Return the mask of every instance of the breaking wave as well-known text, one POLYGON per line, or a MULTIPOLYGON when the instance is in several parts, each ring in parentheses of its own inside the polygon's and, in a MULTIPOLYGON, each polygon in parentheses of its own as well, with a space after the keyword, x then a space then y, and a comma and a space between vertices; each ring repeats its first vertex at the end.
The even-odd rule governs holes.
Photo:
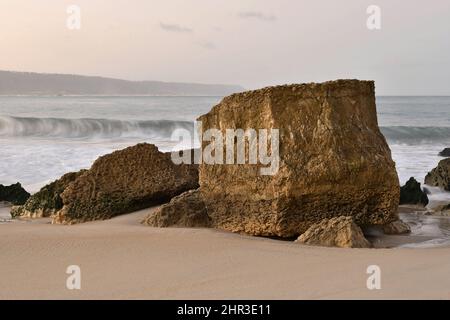
MULTIPOLYGON (((86 118, 82 119, 46 118, 20 117, 0 116, 0 137, 21 137, 66 138, 121 138, 133 137, 162 138, 160 139, 170 138, 174 130, 179 129, 186 129, 193 133, 194 127, 194 123, 190 121, 150 120, 133 121, 129 120, 93 119, 86 118)), ((446 141, 450 141, 450 127, 418 127, 396 126, 390 126, 388 127, 381 127, 381 130, 389 142, 406 143, 413 143, 446 141)))
POLYGON ((396 126, 391 126, 389 127, 382 127, 380 128, 382 132, 385 136, 387 140, 392 142, 417 143, 435 142, 450 141, 450 127, 418 127, 396 126))
POLYGON ((187 121, 154 120, 136 121, 128 121, 104 119, 73 119, 51 118, 36 118, 16 117, 0 116, 0 137, 37 137, 60 138, 111 138, 134 137, 170 138, 174 130, 179 129, 185 129, 192 132, 194 127, 193 122, 187 121))

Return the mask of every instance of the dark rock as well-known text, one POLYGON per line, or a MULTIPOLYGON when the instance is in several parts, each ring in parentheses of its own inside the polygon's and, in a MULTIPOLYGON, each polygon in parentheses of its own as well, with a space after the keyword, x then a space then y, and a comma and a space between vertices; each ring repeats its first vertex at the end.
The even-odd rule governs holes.
POLYGON ((194 228, 211 227, 211 222, 207 213, 206 208, 202 200, 199 190, 191 190, 173 198, 170 203, 162 205, 157 211, 147 217, 142 223, 149 226, 162 228, 171 227, 187 227, 194 228))
POLYGON ((411 177, 407 183, 401 188, 400 193, 400 205, 406 204, 410 204, 428 206, 429 200, 427 194, 421 188, 421 184, 412 177, 411 177))
POLYGON ((23 205, 27 200, 30 196, 30 194, 22 187, 20 183, 17 183, 9 186, 5 186, 0 184, 0 201, 5 201, 10 203, 14 205, 23 205))
POLYGON ((443 160, 439 162, 438 166, 430 172, 429 172, 425 178, 425 184, 432 186, 438 187, 447 191, 450 191, 450 158, 443 160))
POLYGON ((24 205, 13 207, 11 211, 11 214, 13 218, 19 217, 36 218, 49 217, 59 211, 63 206, 61 195, 67 187, 87 170, 82 170, 78 172, 66 174, 59 179, 45 186, 38 192, 31 196, 24 205))
POLYGON ((438 154, 440 155, 438 156, 445 157, 450 157, 450 148, 446 148, 438 154))

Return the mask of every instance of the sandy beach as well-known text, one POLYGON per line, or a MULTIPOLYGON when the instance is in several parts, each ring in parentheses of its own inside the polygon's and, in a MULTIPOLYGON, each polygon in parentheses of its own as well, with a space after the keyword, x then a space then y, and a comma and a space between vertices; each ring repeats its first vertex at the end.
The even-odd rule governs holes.
POLYGON ((391 249, 345 249, 302 246, 291 242, 252 237, 210 229, 158 229, 140 225, 139 221, 154 209, 149 209, 110 220, 70 226, 50 225, 48 219, 0 224, 2 243, 0 250, 0 299, 336 299, 432 299, 450 299, 450 247, 420 249, 401 248, 391 249), (66 285, 66 268, 70 265, 79 265, 81 269, 81 290, 67 290, 66 285), (367 290, 366 283, 368 276, 365 271, 369 265, 378 265, 381 269, 381 290, 367 290))

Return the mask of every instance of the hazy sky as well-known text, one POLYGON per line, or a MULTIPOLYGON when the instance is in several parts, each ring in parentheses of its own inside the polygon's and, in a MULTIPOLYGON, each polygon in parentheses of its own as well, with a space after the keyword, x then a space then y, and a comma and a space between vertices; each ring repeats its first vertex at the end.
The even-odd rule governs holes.
POLYGON ((7 70, 98 75, 135 80, 151 80, 240 84, 249 89, 276 84, 319 81, 341 78, 375 79, 378 95, 450 95, 450 0, 347 0, 343 1, 329 0, 70 0, 0 0, 0 69, 7 70), (381 6, 381 30, 371 31, 366 27, 367 7, 373 4, 381 6), (81 8, 81 30, 70 30, 66 27, 67 5, 76 4, 81 8))

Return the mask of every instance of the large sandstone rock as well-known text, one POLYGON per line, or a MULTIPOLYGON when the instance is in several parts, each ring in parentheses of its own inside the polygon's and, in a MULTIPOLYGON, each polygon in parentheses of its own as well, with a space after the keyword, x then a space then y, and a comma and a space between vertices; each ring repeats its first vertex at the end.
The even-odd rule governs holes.
POLYGON ((445 190, 450 191, 450 158, 443 160, 439 162, 438 166, 430 172, 429 172, 425 178, 425 184, 432 186, 439 187, 445 190))
MULTIPOLYGON (((198 118, 202 122, 203 130, 218 129, 223 133, 228 129, 280 129, 280 169, 274 176, 262 176, 259 170, 262 165, 215 165, 201 164, 200 169, 200 189, 214 226, 235 232, 244 232, 252 235, 290 237, 297 236, 307 230, 311 225, 324 219, 340 216, 344 213, 352 216, 358 225, 382 225, 396 220, 400 186, 390 150, 378 127, 376 110, 374 85, 372 81, 341 80, 319 84, 286 85, 236 94, 227 97, 207 114, 198 118)), ((203 142, 203 148, 210 143, 203 142)))
POLYGON ((0 201, 3 201, 8 202, 14 205, 21 205, 25 203, 30 196, 30 194, 24 189, 20 183, 17 183, 9 186, 5 186, 0 184, 0 201))
POLYGON ((304 233, 300 236, 296 242, 303 244, 321 246, 348 248, 370 248, 371 246, 370 242, 366 239, 360 227, 355 224, 352 217, 341 216, 330 219, 325 219, 318 223, 313 225, 304 233))
POLYGON ((169 201, 171 198, 188 190, 198 188, 198 168, 193 165, 174 165, 169 154, 160 152, 156 146, 148 144, 140 144, 103 156, 96 160, 91 169, 76 179, 62 194, 63 208, 53 217, 53 223, 71 224, 95 220, 101 220, 169 201))
POLYGON ((179 196, 173 198, 168 204, 164 204, 153 213, 148 216, 142 223, 149 226, 162 228, 173 227, 179 227, 196 228, 209 227, 211 226, 211 222, 207 213, 206 208, 201 198, 199 190, 192 190, 184 193, 179 196))
POLYGON ((412 177, 411 177, 409 181, 401 188, 400 195, 400 205, 406 204, 410 204, 426 206, 428 205, 429 201, 427 194, 421 189, 421 184, 412 177))
POLYGON ((12 218, 22 217, 35 218, 49 217, 59 211, 63 206, 61 195, 65 189, 81 175, 87 171, 85 170, 80 170, 82 171, 65 174, 59 179, 45 186, 38 192, 34 194, 28 199, 24 205, 13 207, 11 211, 12 218))

